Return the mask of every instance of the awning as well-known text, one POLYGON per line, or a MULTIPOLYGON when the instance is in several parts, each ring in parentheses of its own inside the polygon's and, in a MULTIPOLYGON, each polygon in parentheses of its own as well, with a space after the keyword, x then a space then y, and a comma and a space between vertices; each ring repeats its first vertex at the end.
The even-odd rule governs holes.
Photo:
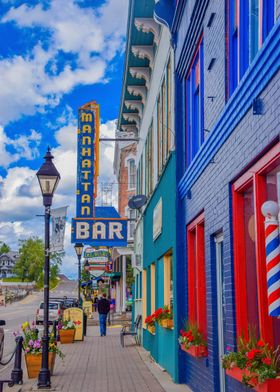
POLYGON ((112 257, 113 261, 117 259, 118 257, 122 256, 126 256, 133 255, 134 253, 134 249, 129 247, 114 247, 112 251, 112 257))

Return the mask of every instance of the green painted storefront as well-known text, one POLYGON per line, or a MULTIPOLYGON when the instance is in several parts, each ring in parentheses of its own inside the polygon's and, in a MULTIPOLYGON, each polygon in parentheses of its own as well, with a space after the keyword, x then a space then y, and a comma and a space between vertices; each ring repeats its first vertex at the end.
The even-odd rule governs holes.
POLYGON ((143 257, 143 268, 147 271, 146 275, 147 285, 147 315, 151 314, 151 288, 150 267, 152 263, 155 263, 155 308, 164 307, 164 256, 167 252, 172 251, 173 300, 174 318, 174 329, 167 329, 160 326, 156 325, 156 333, 153 335, 145 329, 143 331, 143 345, 145 349, 149 351, 156 362, 165 369, 170 374, 174 381, 178 380, 177 374, 178 348, 176 326, 176 316, 177 312, 175 299, 176 297, 176 208, 176 181, 175 152, 171 152, 170 156, 155 190, 143 215, 144 230, 143 257), (154 210, 158 203, 161 197, 162 201, 162 229, 161 234, 153 241, 153 220, 154 210))

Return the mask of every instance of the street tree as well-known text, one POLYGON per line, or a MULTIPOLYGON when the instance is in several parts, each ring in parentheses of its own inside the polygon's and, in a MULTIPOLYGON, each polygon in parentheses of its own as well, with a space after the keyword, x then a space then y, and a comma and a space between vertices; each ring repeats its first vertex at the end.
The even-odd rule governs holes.
POLYGON ((0 255, 10 252, 11 249, 10 248, 5 242, 4 244, 1 240, 0 245, 0 255))
POLYGON ((22 281, 26 280, 33 281, 37 282, 38 281, 43 270, 44 262, 44 246, 43 242, 40 238, 36 237, 32 237, 26 240, 20 240, 19 243, 20 244, 19 251, 19 258, 14 268, 14 272, 22 281))

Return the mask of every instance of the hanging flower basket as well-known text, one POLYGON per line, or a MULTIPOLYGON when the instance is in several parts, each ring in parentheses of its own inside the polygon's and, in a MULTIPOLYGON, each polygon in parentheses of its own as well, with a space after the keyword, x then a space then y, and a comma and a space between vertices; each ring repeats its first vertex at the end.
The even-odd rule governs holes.
POLYGON ((208 350, 206 346, 191 346, 188 348, 186 348, 184 344, 181 344, 181 349, 190 355, 197 358, 203 357, 207 357, 208 355, 208 350))
POLYGON ((160 324, 163 328, 172 329, 174 327, 174 323, 173 319, 163 319, 162 321, 161 319, 161 324, 160 324))
MULTIPOLYGON (((39 374, 42 364, 42 353, 37 353, 39 354, 25 354, 25 359, 28 377, 29 378, 37 378, 39 374)), ((53 374, 54 366, 55 362, 56 354, 55 352, 49 352, 49 367, 51 374, 52 376, 53 374)))
MULTIPOLYGON (((250 384, 253 389, 259 392, 276 392, 280 391, 280 378, 270 379, 269 379, 262 383, 258 383, 258 381, 257 377, 255 378, 251 378, 250 380, 250 384)), ((241 369, 237 367, 233 367, 232 369, 226 369, 226 374, 240 382, 242 382, 243 378, 244 375, 249 377, 250 373, 247 369, 241 369)))
POLYGON ((75 330, 76 329, 71 329, 63 330, 65 329, 60 329, 59 331, 59 335, 61 344, 69 344, 74 342, 75 330))

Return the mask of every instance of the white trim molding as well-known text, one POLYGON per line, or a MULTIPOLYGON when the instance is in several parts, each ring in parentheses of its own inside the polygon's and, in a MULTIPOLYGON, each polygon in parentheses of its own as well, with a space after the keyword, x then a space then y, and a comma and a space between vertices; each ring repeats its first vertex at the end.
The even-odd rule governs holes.
POLYGON ((135 57, 137 57, 141 59, 148 59, 150 68, 153 68, 154 62, 154 47, 151 45, 142 45, 144 46, 138 45, 132 45, 131 48, 131 50, 135 57))
POLYGON ((135 18, 134 23, 138 31, 142 31, 145 33, 153 33, 154 37, 154 41, 158 46, 159 42, 160 32, 160 27, 158 23, 152 18, 135 18))

